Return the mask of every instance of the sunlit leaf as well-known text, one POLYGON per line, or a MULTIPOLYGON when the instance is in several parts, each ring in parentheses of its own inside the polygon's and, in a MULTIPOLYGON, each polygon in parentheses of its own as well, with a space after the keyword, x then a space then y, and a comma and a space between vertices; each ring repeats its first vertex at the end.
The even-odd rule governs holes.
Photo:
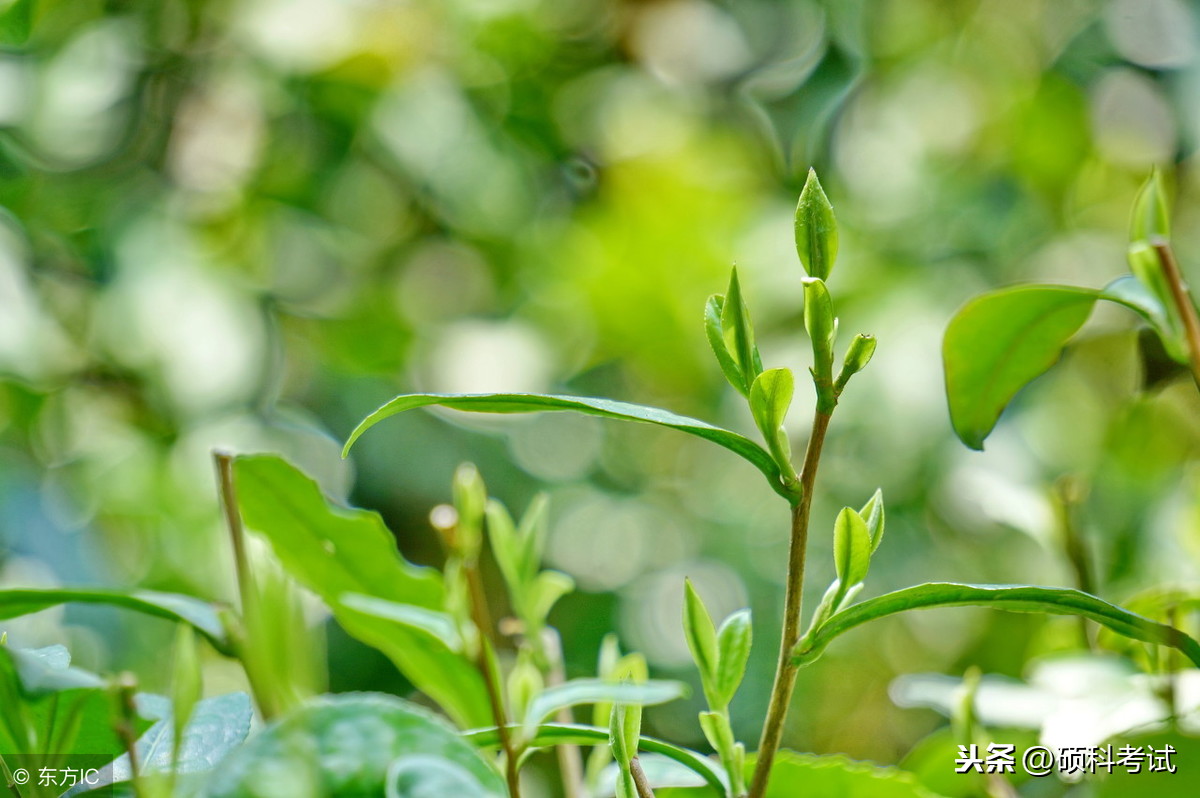
POLYGON ((247 526, 265 536, 290 575, 325 600, 348 633, 385 653, 416 687, 432 697, 456 722, 465 727, 486 725, 490 718, 489 703, 481 675, 471 662, 447 645, 441 634, 409 617, 403 619, 367 612, 343 603, 344 596, 357 594, 415 608, 422 619, 443 611, 445 595, 440 573, 413 565, 401 558, 392 536, 376 513, 334 506, 321 493, 317 484, 278 456, 239 457, 234 464, 240 506, 247 526))
POLYGON ((815 661, 833 639, 864 623, 908 610, 942 607, 978 606, 1008 611, 1080 616, 1089 619, 1126 637, 1175 648, 1200 667, 1200 643, 1177 629, 1155 622, 1098 598, 1074 589, 1015 585, 976 585, 952 583, 928 583, 900 590, 861 602, 833 615, 811 635, 806 635, 795 651, 795 661, 805 664, 815 661))
POLYGON ((984 440, 994 427, 1001 413, 1019 390, 1054 364, 1069 338, 1074 335, 1088 318, 1098 296, 1098 292, 1088 289, 1047 285, 1010 288, 981 295, 967 302, 948 324, 943 343, 943 355, 947 395, 953 427, 962 441, 971 448, 982 449, 984 440))
POLYGON ((170 620, 189 624, 206 637, 217 650, 227 654, 232 653, 232 645, 216 607, 211 603, 186 595, 143 590, 130 590, 79 588, 52 588, 48 589, 20 589, 0 590, 0 619, 17 617, 67 603, 77 603, 111 605, 170 620))
POLYGON ((769 453, 756 443, 736 433, 661 409, 600 398, 527 394, 409 394, 396 397, 365 418, 351 434, 343 450, 344 456, 364 432, 385 418, 415 408, 435 405, 463 411, 506 414, 554 411, 571 411, 608 418, 653 424, 679 430, 715 443, 741 456, 760 470, 777 492, 787 495, 782 485, 779 468, 769 453))

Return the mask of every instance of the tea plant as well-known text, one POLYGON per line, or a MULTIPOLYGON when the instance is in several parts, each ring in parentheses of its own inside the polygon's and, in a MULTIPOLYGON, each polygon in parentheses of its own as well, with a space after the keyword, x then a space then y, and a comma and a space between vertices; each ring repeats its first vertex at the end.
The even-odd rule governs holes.
MULTIPOLYGON (((960 606, 1079 616, 1130 639, 1175 649, 1200 666, 1200 644, 1171 625, 1155 622, 1077 589, 1018 585, 922 584, 858 601, 885 530, 885 506, 877 489, 860 509, 845 507, 832 522, 835 577, 805 625, 801 604, 817 474, 833 414, 855 374, 867 367, 877 344, 871 335, 854 336, 835 371, 838 322, 828 285, 838 253, 837 220, 817 178, 811 171, 797 205, 795 236, 803 277, 804 327, 810 342, 814 413, 802 458, 796 463, 784 422, 795 392, 795 375, 787 368, 764 368, 736 270, 726 292, 707 301, 703 320, 709 342, 725 378, 744 399, 764 443, 670 411, 601 398, 534 394, 402 394, 372 413, 351 434, 344 453, 372 426, 403 411, 430 405, 484 413, 573 412, 672 428, 722 446, 756 467, 787 509, 790 541, 779 652, 769 703, 754 754, 734 735, 730 709, 743 679, 752 643, 750 614, 744 610, 716 623, 690 584, 684 584, 684 630, 707 705, 697 721, 716 758, 641 734, 641 708, 679 698, 686 690, 680 683, 650 679, 646 660, 606 640, 594 678, 566 679, 559 637, 549 622, 550 610, 574 585, 566 575, 542 568, 547 502, 536 498, 518 519, 491 497, 475 468, 462 465, 453 477, 453 504, 435 508, 430 517, 447 556, 442 570, 414 566, 401 557, 378 514, 333 505, 314 482, 277 455, 216 456, 240 599, 238 609, 173 594, 90 590, 0 590, 0 617, 14 617, 68 601, 112 604, 181 623, 172 697, 139 696, 128 679, 109 681, 73 670, 61 649, 30 652, 0 647, 0 689, 6 708, 0 728, 0 763, 10 791, 17 796, 56 795, 59 789, 21 783, 16 772, 72 754, 119 754, 100 779, 140 795, 521 795, 520 770, 535 750, 554 748, 567 797, 609 794, 645 798, 680 784, 725 798, 841 794, 862 788, 897 796, 928 795, 911 775, 895 769, 780 750, 799 668, 812 664, 838 636, 873 620, 914 609, 960 606), (383 695, 323 695, 308 663, 321 653, 304 638, 292 580, 321 598, 347 633, 380 650, 446 718, 409 702, 383 695), (216 652, 240 661, 266 727, 246 739, 249 708, 239 694, 200 700, 196 635, 216 652), (488 599, 479 557, 491 546, 514 617, 498 621, 488 599), (283 573, 250 554, 250 534, 264 541, 283 573), (592 724, 575 723, 574 708, 591 705, 592 724)), ((955 427, 968 443, 980 443, 1019 378, 1028 376, 1096 298, 1110 298, 1134 308, 1166 332, 1174 328, 1166 311, 1152 312, 1147 293, 1127 283, 1101 292, 1067 289, 1003 296, 969 308, 952 323, 947 360, 955 427)))

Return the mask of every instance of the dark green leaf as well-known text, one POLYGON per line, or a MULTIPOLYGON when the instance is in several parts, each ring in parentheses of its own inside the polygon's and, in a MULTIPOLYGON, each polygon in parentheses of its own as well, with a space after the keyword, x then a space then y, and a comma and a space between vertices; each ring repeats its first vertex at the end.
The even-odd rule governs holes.
POLYGON ((211 603, 185 595, 143 590, 130 590, 75 588, 49 589, 20 589, 0 590, 0 619, 17 617, 66 603, 84 603, 116 606, 190 625, 206 637, 215 648, 225 654, 233 653, 231 643, 217 608, 211 603))
MULTIPOLYGON (((583 746, 606 745, 609 739, 609 730, 601 727, 570 724, 543 724, 537 727, 529 742, 530 747, 541 748, 563 745, 578 745, 583 746)), ((639 750, 663 755, 685 766, 702 777, 710 785, 725 794, 724 779, 711 760, 697 753, 654 738, 642 736, 638 744, 639 750)), ((481 748, 493 748, 499 746, 499 736, 495 727, 465 732, 461 736, 474 745, 481 748)), ((517 733, 521 728, 513 726, 510 730, 517 733)))
POLYGON ((1060 286, 1021 286, 984 294, 969 301, 955 315, 946 330, 943 346, 946 387, 952 423, 960 439, 971 448, 982 449, 984 440, 994 427, 1002 411, 1020 389, 1054 364, 1067 341, 1087 321, 1099 293, 1089 289, 1060 286))
POLYGON ((507 794, 502 779, 456 732, 428 710, 390 696, 374 694, 345 694, 318 698, 268 726, 223 760, 221 767, 212 773, 205 793, 208 798, 231 798, 252 795, 301 795, 310 790, 328 796, 383 795, 392 763, 401 757, 428 756, 450 763, 468 773, 478 785, 471 796, 502 798, 507 794))
POLYGON ((810 168, 806 181, 799 198, 794 220, 795 242, 799 257, 808 276, 824 280, 828 279, 834 265, 838 249, 838 230, 832 207, 817 177, 815 170, 810 168))
POLYGON ((778 493, 788 495, 782 484, 779 468, 770 454, 759 445, 742 436, 695 419, 680 416, 662 409, 598 398, 526 394, 411 394, 398 396, 365 418, 352 433, 343 450, 344 456, 363 433, 378 422, 395 414, 415 408, 436 405, 464 411, 507 414, 567 410, 614 419, 648 423, 679 430, 713 442, 741 456, 760 470, 778 493))
POLYGON ((343 596, 358 594, 426 611, 421 617, 442 612, 445 598, 441 575, 432 569, 415 567, 400 556, 393 537, 376 513, 334 506, 325 499, 316 483, 278 456, 239 457, 234 465, 242 514, 248 527, 264 535, 289 573, 324 600, 349 634, 383 651, 416 687, 438 702, 455 721, 465 727, 486 725, 490 715, 486 689, 476 667, 423 624, 370 613, 343 603, 343 596))
POLYGON ((1129 638, 1176 648, 1200 667, 1200 643, 1177 629, 1155 622, 1098 598, 1074 589, 1026 586, 929 583, 900 590, 861 602, 833 615, 828 621, 801 641, 795 652, 795 661, 804 664, 814 661, 834 638, 858 626, 873 620, 909 610, 940 607, 977 606, 1009 611, 1082 616, 1129 638))
MULTIPOLYGON (((4 717, 0 721, 0 756, 15 754, 31 756, 67 756, 112 758, 122 750, 122 743, 113 730, 114 702, 107 683, 96 675, 70 666, 70 655, 63 646, 29 650, 0 646, 0 701, 5 707, 4 717), (17 712, 10 708, 14 705, 21 707, 17 712)), ((151 723, 135 718, 135 732, 141 734, 151 723)))

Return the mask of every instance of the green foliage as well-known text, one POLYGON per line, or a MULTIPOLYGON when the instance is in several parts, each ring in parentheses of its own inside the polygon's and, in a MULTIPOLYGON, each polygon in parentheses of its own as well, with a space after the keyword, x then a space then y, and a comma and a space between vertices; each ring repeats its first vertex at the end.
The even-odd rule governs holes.
MULTIPOLYGON (((177 736, 178 718, 171 709, 171 701, 160 696, 139 695, 138 708, 146 717, 158 719, 137 741, 135 748, 141 774, 202 774, 211 771, 228 755, 244 742, 250 732, 253 712, 249 695, 238 692, 199 700, 189 714, 181 737, 177 736)), ((100 771, 89 784, 91 789, 99 789, 111 785, 129 784, 133 776, 128 753, 124 753, 100 771)), ((69 794, 85 793, 85 790, 72 790, 69 794)))
POLYGON ((660 704, 685 696, 687 691, 683 683, 660 680, 612 683, 599 679, 575 679, 545 689, 531 702, 524 721, 524 732, 531 736, 537 728, 562 708, 587 704, 608 703, 636 706, 660 704))
MULTIPOLYGON (((818 756, 781 750, 773 766, 770 786, 765 794, 769 798, 792 798, 797 795, 834 796, 841 798, 940 798, 919 783, 913 775, 893 767, 881 767, 870 763, 855 761, 843 756, 818 756)), ((680 798, 704 796, 710 794, 699 788, 674 788, 655 792, 663 798, 680 798)), ((753 759, 747 765, 753 766, 753 759)))
POLYGON ((809 276, 823 281, 828 279, 836 259, 838 248, 838 229, 831 205, 817 177, 815 170, 810 168, 796 208, 794 227, 796 248, 803 267, 809 276))
MULTIPOLYGON (((569 745, 592 745, 601 744, 607 747, 610 739, 610 728, 572 724, 542 724, 527 744, 532 748, 542 748, 569 745)), ((641 736, 638 741, 638 750, 658 754, 669 758, 693 771, 714 788, 725 791, 725 783, 721 775, 707 757, 690 750, 651 737, 641 736)), ((499 744, 499 738, 495 729, 465 731, 463 738, 480 748, 494 748, 499 744)))
MULTIPOLYGON (((269 796, 294 796, 312 789, 326 796, 383 795, 387 782, 400 780, 407 767, 392 771, 396 761, 422 755, 446 763, 455 771, 455 778, 470 777, 471 795, 500 797, 507 795, 501 778, 454 730, 426 709, 387 695, 351 694, 319 698, 266 727, 225 759, 209 780, 203 794, 209 798, 250 795, 269 796)), ((430 773, 420 778, 434 778, 430 773)))
POLYGON ((230 654, 232 643, 219 610, 212 604, 189 596, 145 590, 131 590, 65 588, 43 589, 27 588, 0 590, 0 619, 15 618, 67 603, 110 605, 191 625, 199 632, 219 651, 230 654))
POLYGON ((335 507, 326 500, 315 483, 279 457, 268 456, 238 458, 235 467, 242 513, 248 526, 263 535, 291 575, 327 602, 346 631, 383 651, 414 684, 441 705, 456 722, 465 727, 485 725, 490 722, 487 697, 480 675, 461 651, 450 647, 442 636, 431 631, 431 623, 412 623, 413 615, 434 620, 444 610, 445 596, 441 576, 434 570, 412 566, 400 556, 393 539, 377 513, 335 507), (343 604, 342 599, 355 594, 415 608, 415 613, 388 617, 343 604))
POLYGON ((531 413, 566 410, 608 418, 648 423, 675 429, 710 441, 739 455, 759 469, 777 492, 784 493, 779 466, 767 451, 757 444, 733 432, 715 427, 702 421, 680 416, 662 409, 598 398, 545 395, 502 394, 451 395, 447 394, 410 394, 396 397, 366 417, 351 434, 343 451, 345 455, 364 432, 385 418, 414 408, 436 405, 458 410, 487 413, 531 413))
MULTIPOLYGON (((24 651, 0 645, 0 703, 5 709, 0 715, 0 760, 18 755, 31 772, 66 761, 76 767, 91 767, 97 758, 112 758, 121 750, 123 743, 115 728, 115 694, 109 683, 94 674, 72 667, 68 651, 62 645, 24 651)), ((56 795, 58 791, 35 783, 24 788, 35 797, 56 795)), ((150 721, 133 717, 131 731, 137 735, 150 726, 150 721)))
POLYGON ((908 610, 940 607, 977 606, 1016 612, 1030 612, 1084 617, 1127 637, 1177 649, 1200 666, 1200 643, 1172 627, 1151 621, 1091 595, 1073 589, 1026 586, 973 585, 952 583, 928 583, 893 592, 861 602, 831 616, 827 622, 805 636, 795 651, 795 661, 807 664, 818 658, 832 639, 864 623, 908 610))

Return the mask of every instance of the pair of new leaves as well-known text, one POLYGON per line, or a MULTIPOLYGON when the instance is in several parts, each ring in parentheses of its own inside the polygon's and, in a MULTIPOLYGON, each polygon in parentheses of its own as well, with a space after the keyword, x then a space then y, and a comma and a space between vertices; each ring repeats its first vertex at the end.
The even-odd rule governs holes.
POLYGON ((885 527, 885 514, 882 491, 878 489, 869 501, 858 511, 846 506, 836 518, 834 528, 834 554, 836 578, 827 590, 813 617, 810 629, 815 631, 830 617, 845 607, 861 588, 868 572, 871 558, 881 543, 885 527))
MULTIPOLYGON (((866 366, 874 351, 876 342, 872 336, 860 334, 849 345, 839 377, 833 378, 834 346, 838 322, 825 281, 831 272, 837 254, 838 238, 836 221, 830 204, 814 172, 810 171, 795 214, 795 235, 797 251, 808 276, 804 280, 804 324, 812 343, 813 363, 811 370, 817 390, 819 411, 830 413, 850 377, 866 366)), ((705 324, 708 340, 727 380, 748 400, 753 417, 782 472, 786 483, 795 482, 796 475, 790 461, 790 445, 782 424, 794 394, 794 379, 791 370, 783 368, 764 370, 735 268, 725 295, 712 295, 705 305, 705 324)))

